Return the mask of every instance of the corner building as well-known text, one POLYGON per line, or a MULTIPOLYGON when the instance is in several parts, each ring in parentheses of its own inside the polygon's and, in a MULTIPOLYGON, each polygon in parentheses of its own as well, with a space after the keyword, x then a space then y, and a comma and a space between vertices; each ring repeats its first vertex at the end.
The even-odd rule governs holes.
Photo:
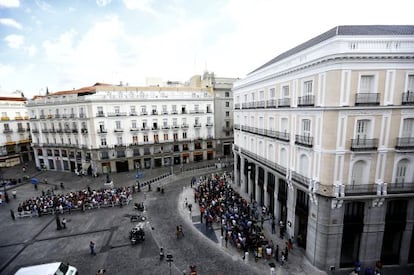
POLYGON ((304 252, 309 261, 318 268, 328 271, 332 268, 345 270, 352 267, 355 261, 359 259, 363 266, 375 266, 376 261, 381 260, 384 266, 413 269, 414 260, 414 65, 414 26, 338 26, 306 42, 281 54, 235 83, 233 88, 234 102, 234 171, 235 181, 244 195, 268 207, 277 220, 282 220, 287 226, 287 233, 304 252))
MULTIPOLYGON (((139 169, 177 165, 184 165, 190 162, 216 159, 216 146, 214 118, 215 103, 214 98, 214 86, 204 85, 213 81, 215 75, 211 74, 208 79, 202 81, 200 76, 193 78, 191 83, 198 83, 197 87, 175 83, 165 87, 154 86, 138 87, 97 83, 92 86, 74 90, 57 92, 44 96, 37 96, 27 104, 30 119, 36 165, 44 169, 60 171, 84 171, 88 174, 118 172, 139 169)), ((231 91, 231 86, 227 89, 231 91)))

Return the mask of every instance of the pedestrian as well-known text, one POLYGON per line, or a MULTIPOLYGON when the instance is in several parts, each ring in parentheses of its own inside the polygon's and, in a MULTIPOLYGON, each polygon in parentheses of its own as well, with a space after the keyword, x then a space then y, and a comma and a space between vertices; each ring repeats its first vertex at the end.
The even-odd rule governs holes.
POLYGON ((64 230, 65 228, 66 230, 66 220, 64 217, 61 222, 64 230))
POLYGON ((271 227, 272 234, 275 234, 275 220, 276 219, 272 218, 271 227))
POLYGON ((56 220, 57 230, 61 230, 62 229, 61 222, 59 216, 60 215, 56 215, 56 220))
POLYGON ((104 269, 99 269, 96 274, 97 275, 104 275, 106 272, 106 270, 104 269))
POLYGON ((276 245, 275 254, 275 259, 278 263, 279 261, 279 245, 276 245))
POLYGON ((283 266, 285 262, 285 256, 283 252, 281 254, 280 260, 281 266, 283 266))
POLYGON ((92 241, 91 240, 89 246, 90 250, 90 254, 92 255, 96 255, 95 250, 95 243, 92 241))
POLYGON ((13 210, 14 209, 10 209, 11 218, 14 220, 15 220, 15 214, 13 210))
POLYGON ((285 248, 284 257, 285 255, 285 260, 288 261, 288 255, 289 251, 287 245, 285 248))
POLYGON ((179 231, 182 237, 184 237, 183 228, 182 230, 182 225, 179 226, 179 231))

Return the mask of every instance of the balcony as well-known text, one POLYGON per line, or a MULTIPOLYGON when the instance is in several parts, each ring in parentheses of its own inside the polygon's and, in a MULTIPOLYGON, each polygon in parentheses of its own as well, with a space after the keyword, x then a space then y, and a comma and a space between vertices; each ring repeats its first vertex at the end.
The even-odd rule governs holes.
POLYGON ((146 126, 143 126, 141 129, 141 131, 147 131, 150 129, 146 126))
POLYGON ((87 118, 87 115, 84 113, 80 113, 79 116, 79 118, 87 118))
POLYGON ((275 99, 270 99, 272 100, 267 100, 266 103, 266 108, 275 108, 277 107, 277 103, 275 99))
POLYGON ((290 98, 280 98, 282 99, 278 99, 278 106, 279 108, 284 107, 290 107, 290 98))
POLYGON ((350 150, 353 151, 368 151, 377 150, 378 146, 378 139, 370 139, 362 138, 364 139, 358 138, 356 139, 351 139, 351 146, 350 150))
POLYGON ((26 131, 26 129, 22 128, 18 128, 17 131, 18 133, 22 133, 26 131))
POLYGON ((241 128, 240 124, 234 124, 234 129, 239 130, 241 130, 241 128))
POLYGON ((154 126, 153 125, 152 130, 155 131, 159 130, 158 126, 154 126))
POLYGON ((87 134, 88 133, 88 129, 86 128, 82 128, 81 131, 82 134, 87 134))
POLYGON ((175 115, 179 113, 175 110, 173 110, 172 109, 171 114, 175 115))
POLYGON ((6 116, 2 116, 1 119, 1 121, 9 121, 10 119, 10 118, 6 116))
POLYGON ((183 124, 182 123, 181 128, 185 129, 189 128, 189 125, 187 124, 183 124))
POLYGON ((178 129, 180 127, 178 125, 174 125, 173 124, 172 129, 178 129))
POLYGON ((127 116, 127 113, 125 112, 110 112, 112 113, 108 113, 108 117, 116 117, 123 116, 127 116))
POLYGON ((402 105, 414 105, 414 92, 410 91, 406 91, 408 92, 402 94, 402 105))
POLYGON ((13 133, 13 130, 11 129, 4 129, 3 132, 4 133, 6 134, 13 133))
POLYGON ((64 131, 66 133, 72 133, 72 130, 69 128, 65 128, 64 131))
POLYGON ((63 114, 62 113, 61 118, 64 119, 68 118, 68 115, 67 114, 63 114))
POLYGON ((60 114, 55 114, 55 118, 57 119, 61 118, 60 114))
POLYGON ((349 185, 345 185, 345 189, 344 191, 345 195, 351 196, 354 195, 376 195, 377 191, 377 186, 374 184, 347 184, 349 185))
POLYGON ((256 101, 255 104, 255 108, 260 109, 264 109, 265 107, 265 101, 263 100, 261 101, 256 101))
POLYGON ((298 106, 303 107, 310 106, 314 106, 314 95, 308 95, 304 96, 298 97, 298 106))
POLYGON ((139 129, 135 127, 131 127, 130 130, 131 132, 135 132, 139 130, 139 129))
POLYGON ((164 130, 170 129, 170 126, 166 125, 163 125, 162 128, 164 130))
POLYGON ((33 129, 32 132, 35 133, 39 133, 39 130, 37 129, 33 129))
POLYGON ((48 130, 50 134, 51 133, 56 133, 56 130, 53 128, 48 130))
POLYGON ((72 129, 72 133, 78 133, 78 129, 74 129, 76 128, 72 129))
POLYGON ((380 94, 378 93, 357 93, 356 95, 355 102, 355 106, 374 106, 379 105, 380 101, 380 94))
POLYGON ((201 128, 201 124, 200 123, 196 123, 195 125, 194 123, 194 128, 201 128))
POLYGON ((307 177, 302 175, 299 173, 295 171, 292 171, 292 180, 293 180, 298 183, 307 188, 308 188, 309 184, 311 179, 307 177))
POLYGON ((392 194, 397 193, 395 194, 408 193, 414 193, 414 183, 412 182, 404 183, 406 182, 402 182, 398 183, 389 183, 387 186, 387 192, 388 194, 392 194))
POLYGON ((137 116, 137 114, 134 110, 134 112, 130 112, 129 115, 132 116, 137 116))
POLYGON ((47 116, 48 119, 52 119, 53 117, 53 115, 49 114, 47 116))
POLYGON ((154 115, 158 115, 158 111, 154 110, 152 110, 151 114, 154 115))
POLYGON ((229 126, 223 126, 223 131, 225 132, 229 132, 233 131, 233 128, 229 126))
POLYGON ((41 132, 44 133, 48 133, 50 131, 47 129, 42 129, 41 132))
POLYGON ((105 129, 98 129, 97 132, 99 134, 106 134, 107 132, 107 130, 105 129))
MULTIPOLYGON (((278 139, 279 140, 289 142, 290 140, 290 134, 286 132, 276 131, 274 131, 274 138, 278 139)), ((268 132, 270 131, 272 130, 268 130, 268 132)))
POLYGON ((41 119, 45 119, 47 117, 43 114, 42 114, 38 117, 41 119))
POLYGON ((102 112, 98 112, 96 115, 96 117, 105 117, 105 114, 102 112))
POLYGON ((206 123, 206 127, 212 127, 213 125, 213 123, 206 123))
POLYGON ((115 133, 124 132, 124 129, 120 128, 118 128, 114 129, 114 131, 115 133))
POLYGON ((313 147, 313 137, 306 135, 295 135, 295 144, 298 145, 311 148, 313 147))
POLYGON ((68 116, 71 118, 76 118, 76 114, 72 113, 68 116))
POLYGON ((23 120, 23 117, 21 116, 17 116, 16 115, 15 120, 23 120))
POLYGON ((395 148, 398 150, 413 150, 414 148, 414 137, 400 137, 396 139, 396 144, 395 148))

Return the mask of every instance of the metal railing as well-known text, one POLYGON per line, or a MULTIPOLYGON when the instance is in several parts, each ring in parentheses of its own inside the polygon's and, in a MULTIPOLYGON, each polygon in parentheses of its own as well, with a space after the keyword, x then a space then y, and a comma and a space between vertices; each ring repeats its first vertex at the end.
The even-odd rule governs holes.
POLYGON ((313 147, 313 137, 306 135, 295 135, 295 144, 307 147, 313 147))
POLYGON ((406 149, 414 149, 414 137, 398 137, 396 140, 396 144, 395 148, 399 150, 406 149))
POLYGON ((355 139, 351 139, 351 148, 349 148, 353 151, 362 151, 377 150, 378 146, 378 139, 375 138, 371 139, 362 138, 359 138, 355 139))
POLYGON ((355 100, 355 104, 356 106, 365 105, 379 105, 380 101, 380 94, 378 93, 357 93, 356 96, 355 100))

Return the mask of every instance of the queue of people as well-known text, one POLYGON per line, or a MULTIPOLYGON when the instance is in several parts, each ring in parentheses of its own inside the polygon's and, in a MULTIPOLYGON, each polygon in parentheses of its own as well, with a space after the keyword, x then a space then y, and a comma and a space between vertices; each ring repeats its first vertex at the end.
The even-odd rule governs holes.
POLYGON ((95 190, 93 190, 89 186, 87 189, 74 192, 68 192, 64 194, 56 194, 52 191, 42 192, 42 195, 30 198, 20 203, 17 209, 17 216, 30 215, 35 215, 39 216, 47 214, 70 212, 73 210, 83 210, 102 207, 119 205, 120 206, 128 204, 132 197, 132 190, 130 187, 110 188, 95 190))
POLYGON ((226 247, 229 243, 241 251, 246 252, 253 253, 256 260, 263 258, 269 259, 273 257, 278 261, 287 261, 289 251, 291 247, 291 242, 287 242, 286 246, 279 255, 279 247, 275 250, 274 244, 272 240, 267 238, 263 231, 263 222, 267 219, 274 219, 273 217, 269 217, 267 211, 262 209, 256 202, 250 203, 233 190, 229 182, 229 178, 224 174, 221 178, 217 175, 209 177, 200 177, 198 185, 196 184, 194 188, 194 200, 199 203, 201 217, 200 221, 205 223, 206 227, 210 227, 213 222, 220 223, 223 238, 224 236, 226 247))

